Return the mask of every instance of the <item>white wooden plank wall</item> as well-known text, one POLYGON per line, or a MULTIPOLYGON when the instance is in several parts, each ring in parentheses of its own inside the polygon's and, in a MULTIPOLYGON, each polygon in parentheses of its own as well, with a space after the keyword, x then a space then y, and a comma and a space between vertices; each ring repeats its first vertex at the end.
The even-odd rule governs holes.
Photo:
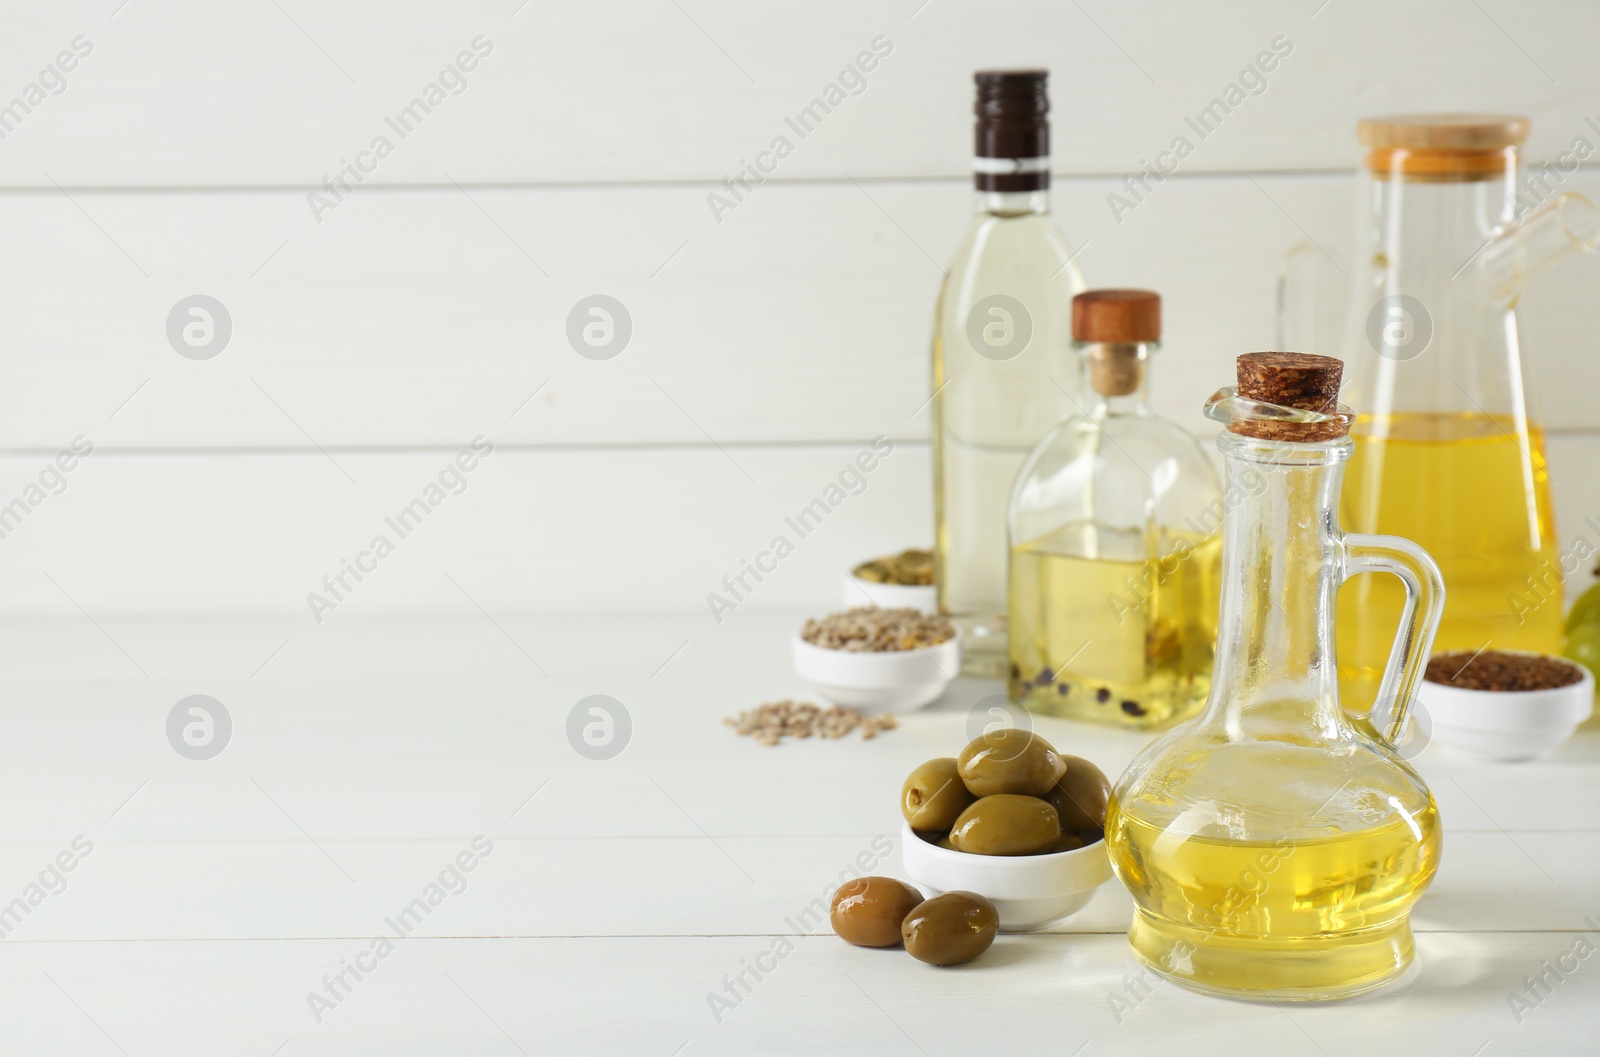
MULTIPOLYGON (((1531 159, 1554 158, 1583 136, 1598 152, 1563 185, 1600 198, 1600 8, 1585 2, 1247 3, 813 3, 801 9, 710 0, 602 4, 353 2, 243 5, 105 0, 0 9, 0 505, 17 495, 78 435, 96 448, 0 545, 0 613, 264 612, 309 617, 305 598, 481 434, 496 451, 328 617, 467 608, 459 586, 495 611, 692 609, 877 434, 897 445, 868 483, 751 598, 750 608, 830 605, 835 571, 863 556, 929 540, 927 329, 939 273, 967 220, 972 68, 1033 63, 1052 67, 1057 210, 1092 283, 1152 285, 1166 295, 1168 344, 1154 377, 1160 409, 1202 432, 1199 402, 1230 375, 1233 354, 1274 344, 1274 286, 1284 251, 1308 237, 1343 261, 1349 253, 1355 119, 1379 111, 1490 108, 1532 115, 1531 159), (1280 35, 1294 48, 1169 181, 1118 222, 1106 198, 1280 35), (842 104, 738 207, 715 219, 706 197, 877 40, 880 53, 842 104), (625 351, 602 363, 578 356, 564 336, 574 302, 600 292, 623 302, 634 326, 625 351), (193 293, 220 299, 233 322, 228 347, 208 361, 179 357, 165 334, 172 306, 193 293), (314 213, 307 195, 383 133, 393 146, 351 195, 314 213), (402 138, 390 123, 433 83, 443 94, 402 138)), ((1599 512, 1600 259, 1581 259, 1539 280, 1523 301, 1526 344, 1551 437, 1559 521, 1569 541, 1599 512)))

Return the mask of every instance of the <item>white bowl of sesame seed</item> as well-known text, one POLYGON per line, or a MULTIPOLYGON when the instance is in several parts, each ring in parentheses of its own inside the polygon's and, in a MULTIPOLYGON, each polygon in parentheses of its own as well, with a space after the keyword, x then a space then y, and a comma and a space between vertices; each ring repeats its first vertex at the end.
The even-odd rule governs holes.
POLYGON ((792 643, 795 672, 813 686, 818 696, 831 703, 870 712, 901 713, 921 708, 938 698, 961 669, 961 643, 958 631, 946 620, 909 609, 862 608, 808 622, 792 643))

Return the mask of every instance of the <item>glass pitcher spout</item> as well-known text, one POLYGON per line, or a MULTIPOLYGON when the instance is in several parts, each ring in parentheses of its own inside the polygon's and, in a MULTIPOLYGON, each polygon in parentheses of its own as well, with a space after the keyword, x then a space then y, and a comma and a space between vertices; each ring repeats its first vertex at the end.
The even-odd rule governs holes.
POLYGON ((1600 212, 1591 200, 1580 194, 1568 192, 1556 196, 1528 213, 1521 219, 1503 227, 1485 246, 1476 265, 1479 278, 1487 294, 1499 303, 1510 303, 1517 298, 1528 281, 1575 252, 1593 254, 1600 245, 1600 212))

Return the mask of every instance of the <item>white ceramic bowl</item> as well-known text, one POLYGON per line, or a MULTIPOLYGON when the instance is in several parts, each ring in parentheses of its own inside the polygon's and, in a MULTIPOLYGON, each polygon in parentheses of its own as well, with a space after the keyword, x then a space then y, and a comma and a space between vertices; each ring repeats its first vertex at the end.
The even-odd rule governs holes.
POLYGON ((851 572, 843 574, 843 600, 847 607, 876 606, 884 609, 911 608, 930 615, 938 612, 937 588, 933 585, 910 585, 879 583, 860 579, 851 572))
POLYGON ((1592 712, 1595 688, 1593 676, 1585 667, 1556 657, 1582 671, 1582 680, 1566 686, 1536 691, 1494 691, 1469 689, 1422 681, 1418 700, 1432 726, 1431 743, 1477 758, 1503 762, 1528 761, 1543 756, 1567 740, 1592 712))
POLYGON ((796 635, 792 643, 795 672, 813 685, 818 695, 830 703, 873 712, 905 712, 920 708, 938 698, 961 669, 960 634, 938 645, 901 651, 855 652, 818 647, 796 635))
POLYGON ((1047 928, 1084 908, 1097 888, 1113 876, 1104 840, 1077 850, 1030 856, 992 856, 971 854, 938 847, 922 839, 904 822, 901 833, 902 864, 908 876, 927 898, 950 890, 972 891, 987 897, 995 904, 1002 932, 1028 932, 1047 928))

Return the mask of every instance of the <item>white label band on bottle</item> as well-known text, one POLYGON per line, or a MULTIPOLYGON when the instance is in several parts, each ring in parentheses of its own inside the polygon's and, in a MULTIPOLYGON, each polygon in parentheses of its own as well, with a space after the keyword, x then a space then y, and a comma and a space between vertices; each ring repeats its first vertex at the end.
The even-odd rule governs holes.
POLYGON ((997 175, 1007 175, 1049 172, 1049 156, 1019 158, 973 157, 973 171, 980 174, 997 175))

